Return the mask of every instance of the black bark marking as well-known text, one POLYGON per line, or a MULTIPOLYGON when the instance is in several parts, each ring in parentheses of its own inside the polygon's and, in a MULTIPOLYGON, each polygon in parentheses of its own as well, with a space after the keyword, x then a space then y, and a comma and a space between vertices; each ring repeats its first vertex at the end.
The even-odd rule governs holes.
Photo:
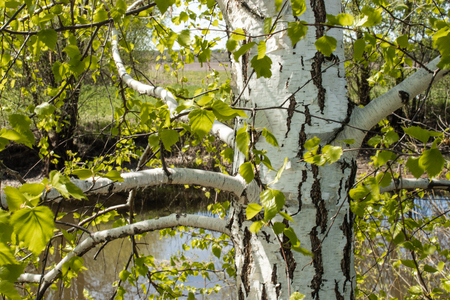
POLYGON ((314 178, 314 183, 312 184, 310 193, 311 199, 317 210, 316 215, 316 227, 319 226, 321 227, 321 233, 324 234, 327 228, 327 210, 325 205, 325 201, 321 197, 321 189, 320 180, 316 177, 318 177, 318 165, 312 165, 313 176, 314 178))
POLYGON ((278 284, 277 275, 277 264, 274 264, 273 267, 272 275, 271 280, 272 283, 275 287, 277 298, 278 298, 281 291, 281 284, 278 284))
POLYGON ((300 129, 299 136, 299 150, 297 154, 297 157, 301 158, 303 157, 304 145, 307 139, 307 137, 305 131, 305 124, 302 124, 301 131, 300 129))
POLYGON ((345 287, 346 283, 351 281, 351 271, 350 267, 351 267, 352 244, 352 224, 349 223, 347 213, 344 217, 344 220, 342 224, 339 228, 341 229, 343 233, 346 238, 346 243, 343 250, 343 257, 341 261, 341 269, 345 277, 346 278, 343 286, 345 291, 345 287))
POLYGON ((341 199, 341 195, 343 180, 343 178, 341 178, 339 184, 338 194, 338 198, 336 204, 337 205, 339 205, 339 203, 341 199))
POLYGON ((250 287, 249 276, 251 272, 251 266, 250 266, 253 260, 251 253, 252 251, 252 247, 250 242, 251 236, 251 234, 247 227, 245 229, 243 242, 244 250, 244 262, 242 267, 241 280, 247 295, 247 297, 250 291, 250 287))
POLYGON ((248 11, 253 15, 262 20, 266 19, 265 18, 265 17, 260 11, 256 11, 258 10, 257 8, 255 9, 251 8, 248 3, 244 0, 240 1, 240 2, 244 8, 248 11))
POLYGON ((308 105, 303 106, 305 107, 305 123, 310 126, 312 126, 311 122, 312 120, 312 119, 309 109, 308 105))
POLYGON ((290 102, 289 103, 288 114, 286 122, 287 130, 285 136, 286 139, 290 130, 290 126, 292 118, 294 114, 294 110, 296 105, 295 97, 292 95, 289 99, 290 102))
POLYGON ((323 268, 323 264, 321 248, 321 241, 319 237, 318 238, 317 226, 314 226, 310 233, 310 236, 312 251, 314 255, 313 261, 313 265, 315 270, 315 274, 311 282, 311 287, 313 291, 311 292, 312 298, 316 300, 320 300, 319 293, 322 283, 322 277, 324 272, 323 268))
POLYGON ((336 299, 339 300, 344 300, 344 297, 341 293, 340 295, 338 282, 339 281, 335 280, 335 289, 336 299))
MULTIPOLYGON (((325 98, 326 90, 322 84, 322 65, 324 60, 324 56, 321 52, 317 51, 313 60, 311 74, 314 84, 318 90, 318 104, 322 114, 325 106, 325 98)), ((313 10, 316 24, 322 24, 326 22, 326 12, 324 0, 311 0, 311 6, 313 10)), ((316 28, 316 38, 318 39, 324 35, 325 30, 323 25, 317 25, 316 28)))
POLYGON ((239 290, 239 300, 245 300, 244 294, 242 290, 242 286, 239 290))
POLYGON ((408 104, 410 97, 409 93, 408 93, 405 91, 402 90, 398 92, 398 94, 401 100, 402 104, 408 104))
POLYGON ((266 288, 264 282, 263 284, 262 291, 261 300, 266 300, 268 299, 267 296, 266 288))
MULTIPOLYGON (((297 264, 294 258, 294 256, 290 248, 291 244, 289 238, 285 235, 283 233, 283 246, 284 244, 286 248, 280 249, 280 255, 283 256, 282 250, 283 251, 286 258, 286 262, 288 269, 289 280, 292 282, 293 280, 294 273, 297 264)), ((287 220, 283 220, 283 222, 286 226, 287 229, 289 225, 289 224, 287 220)))
POLYGON ((303 55, 302 57, 301 55, 301 64, 303 68, 304 66, 303 55))
POLYGON ((289 86, 290 77, 288 78, 287 79, 286 83, 285 86, 286 90, 289 86))
MULTIPOLYGON (((250 51, 247 51, 242 57, 242 73, 244 81, 245 82, 247 82, 248 75, 248 71, 249 59, 250 51)), ((249 37, 248 41, 244 40, 243 45, 244 45, 251 42, 251 38, 249 37)), ((246 33, 246 32, 244 29, 244 33, 246 33)))
POLYGON ((280 67, 279 72, 282 73, 283 66, 280 62, 278 63, 280 67))
POLYGON ((325 98, 326 90, 323 86, 322 79, 322 64, 324 60, 324 57, 322 53, 318 52, 317 51, 313 60, 311 72, 311 76, 313 80, 314 85, 317 87, 318 91, 317 97, 318 101, 318 104, 322 114, 325 106, 325 98))
POLYGON ((301 210, 302 208, 302 187, 303 183, 307 180, 307 172, 306 170, 302 170, 302 179, 300 183, 299 182, 298 191, 298 203, 299 201, 298 207, 298 211, 291 216, 297 215, 301 210))

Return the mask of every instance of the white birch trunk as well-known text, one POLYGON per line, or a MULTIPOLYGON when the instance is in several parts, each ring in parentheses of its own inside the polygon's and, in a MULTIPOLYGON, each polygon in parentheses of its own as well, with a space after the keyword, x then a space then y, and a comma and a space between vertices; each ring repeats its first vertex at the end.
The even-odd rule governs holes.
MULTIPOLYGON (((309 28, 307 37, 293 47, 285 31, 268 39, 266 53, 272 60, 272 75, 270 79, 251 77, 250 59, 257 54, 254 48, 248 56, 243 56, 238 63, 232 62, 236 81, 235 95, 243 93, 239 106, 254 107, 265 107, 278 106, 285 102, 284 107, 297 109, 305 114, 280 109, 276 110, 258 111, 256 115, 255 127, 267 127, 276 137, 281 149, 272 148, 262 136, 256 144, 257 149, 268 150, 268 155, 275 169, 280 168, 285 158, 289 159, 288 168, 274 188, 281 190, 286 196, 286 210, 294 219, 296 224, 291 224, 304 247, 314 252, 314 259, 284 248, 285 261, 277 238, 267 230, 263 230, 256 235, 250 233, 248 228, 252 222, 245 222, 244 208, 236 206, 233 212, 232 238, 236 249, 237 287, 237 299, 289 299, 288 280, 290 281, 290 293, 297 291, 306 295, 306 299, 353 299, 354 275, 352 245, 352 220, 347 193, 352 184, 356 169, 354 158, 349 155, 332 165, 321 168, 300 162, 304 151, 303 145, 305 141, 316 136, 322 140, 322 144, 332 143, 341 128, 341 123, 323 121, 313 117, 318 116, 343 122, 349 118, 350 111, 345 89, 346 83, 343 63, 334 64, 337 60, 344 61, 344 53, 341 30, 331 29, 325 34, 335 37, 339 44, 330 61, 316 50, 314 42, 326 32, 322 26, 309 28), (307 81, 311 81, 297 92, 307 81)), ((255 36, 264 35, 263 26, 264 18, 277 16, 274 0, 259 0, 243 1, 218 1, 230 31, 241 28, 249 35, 255 36)), ((299 19, 310 24, 326 22, 326 14, 337 14, 341 12, 341 1, 306 0, 307 10, 299 19)), ((295 21, 288 1, 275 31, 286 28, 288 21, 295 21)), ((260 171, 262 183, 270 183, 275 175, 262 166, 260 171)), ((236 155, 235 173, 242 161, 242 155, 236 155)), ((286 242, 288 238, 280 236, 281 241, 286 242)), ((261 38, 250 40, 258 43, 261 38)))

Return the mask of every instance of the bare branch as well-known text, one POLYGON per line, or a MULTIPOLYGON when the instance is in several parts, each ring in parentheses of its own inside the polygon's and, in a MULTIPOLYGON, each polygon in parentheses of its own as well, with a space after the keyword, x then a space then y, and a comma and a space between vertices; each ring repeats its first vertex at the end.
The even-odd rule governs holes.
POLYGON ((431 189, 450 190, 450 180, 444 180, 434 179, 430 180, 426 178, 422 178, 418 179, 401 179, 391 183, 388 187, 380 188, 381 193, 394 191, 395 190, 405 189, 409 190, 420 189, 431 189))

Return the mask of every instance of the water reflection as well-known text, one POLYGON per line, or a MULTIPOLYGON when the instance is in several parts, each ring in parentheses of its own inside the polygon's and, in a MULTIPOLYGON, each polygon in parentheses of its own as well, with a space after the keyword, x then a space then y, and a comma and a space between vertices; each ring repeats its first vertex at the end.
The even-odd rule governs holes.
MULTIPOLYGON (((126 238, 109 242, 98 254, 94 260, 95 254, 99 251, 102 245, 98 245, 83 256, 84 265, 87 269, 80 273, 78 277, 73 279, 69 288, 63 288, 62 281, 58 282, 58 290, 50 291, 46 299, 85 299, 82 291, 86 290, 93 299, 111 299, 116 289, 113 285, 114 281, 119 281, 119 274, 130 259, 131 249, 131 241, 126 238)), ((147 233, 142 239, 136 239, 137 247, 141 256, 153 255, 155 262, 169 262, 172 255, 183 251, 183 244, 191 246, 191 234, 177 235, 173 237, 160 237, 159 231, 147 233)), ((217 293, 213 293, 209 296, 196 295, 196 299, 235 299, 234 280, 221 272, 218 276, 210 274, 211 281, 205 280, 201 275, 188 277, 188 281, 183 284, 199 288, 211 288, 218 284, 223 288, 217 293)), ((128 291, 124 295, 124 299, 148 299, 142 291, 141 284, 145 285, 149 295, 157 292, 155 288, 149 285, 147 278, 140 277, 136 285, 139 289, 127 282, 121 285, 128 291)), ((211 249, 191 249, 183 253, 191 261, 213 261, 217 270, 220 266, 216 257, 212 255, 211 249)), ((112 228, 112 223, 96 225, 95 231, 112 228)), ((148 219, 149 212, 139 217, 140 220, 148 219)), ((60 260, 60 256, 56 255, 50 264, 60 260)), ((66 216, 64 222, 75 222, 66 216)), ((128 270, 134 266, 132 261, 128 270)), ((198 214, 208 214, 206 211, 198 214)), ((61 239, 55 241, 60 243, 61 239)), ((185 296, 179 299, 186 299, 185 296)))

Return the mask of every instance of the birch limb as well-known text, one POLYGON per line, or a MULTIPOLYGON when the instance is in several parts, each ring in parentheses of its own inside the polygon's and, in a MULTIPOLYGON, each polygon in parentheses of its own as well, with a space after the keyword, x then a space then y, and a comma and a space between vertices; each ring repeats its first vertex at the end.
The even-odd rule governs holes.
MULTIPOLYGON (((172 214, 170 216, 138 222, 133 224, 111 229, 100 231, 92 234, 84 240, 69 253, 51 270, 44 276, 39 294, 42 296, 45 291, 60 274, 63 266, 67 262, 73 257, 78 256, 82 256, 98 244, 109 241, 137 234, 141 234, 146 232, 181 226, 201 228, 230 235, 230 231, 226 228, 227 221, 210 217, 194 215, 178 214, 172 214)), ((41 279, 41 275, 25 273, 18 278, 17 282, 39 282, 41 279)))
POLYGON ((430 62, 426 67, 433 72, 430 72, 424 69, 420 69, 415 73, 390 90, 379 97, 373 100, 363 108, 356 108, 352 113, 349 125, 362 129, 361 131, 347 125, 338 139, 344 138, 354 138, 357 143, 361 143, 364 138, 365 134, 364 130, 369 130, 381 120, 399 108, 406 104, 413 98, 428 88, 431 83, 435 84, 450 71, 439 70, 437 66, 441 58, 440 56, 430 62))
POLYGON ((443 180, 435 179, 431 180, 424 178, 418 179, 403 179, 394 181, 388 186, 380 189, 380 193, 389 192, 402 189, 412 190, 417 189, 431 189, 450 190, 450 180, 443 180))
MULTIPOLYGON (((116 182, 106 178, 99 177, 82 180, 74 179, 70 180, 85 193, 91 194, 104 194, 122 192, 130 190, 134 188, 143 188, 151 186, 156 186, 165 184, 196 185, 206 187, 210 187, 233 193, 239 200, 242 204, 249 203, 258 202, 260 190, 258 184, 254 181, 247 185, 245 181, 240 175, 236 176, 227 175, 220 173, 202 170, 178 168, 169 168, 170 176, 167 176, 162 168, 153 169, 135 172, 122 173, 123 182, 116 182)), ((47 195, 47 199, 51 200, 61 196, 54 188, 47 195)), ((1 198, 3 207, 7 207, 6 195, 2 193, 1 198)))
MULTIPOLYGON (((163 100, 168 106, 171 116, 175 116, 178 103, 173 94, 169 91, 161 87, 147 85, 132 78, 127 72, 119 53, 118 40, 118 33, 114 25, 112 28, 112 51, 114 60, 120 77, 131 89, 135 90, 141 94, 144 94, 163 100)), ((234 130, 228 126, 216 120, 215 120, 211 130, 211 134, 217 135, 221 140, 229 145, 233 145, 234 141, 234 130)))

